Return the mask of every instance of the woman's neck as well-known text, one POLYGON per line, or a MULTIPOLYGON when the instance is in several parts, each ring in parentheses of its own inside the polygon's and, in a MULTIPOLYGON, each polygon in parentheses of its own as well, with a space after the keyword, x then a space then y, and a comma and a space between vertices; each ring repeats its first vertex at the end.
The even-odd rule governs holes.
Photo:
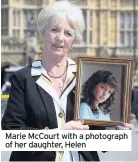
POLYGON ((53 57, 49 57, 45 55, 42 57, 42 64, 44 68, 47 72, 49 74, 52 76, 56 77, 60 76, 64 73, 67 68, 67 56, 61 58, 57 57, 59 58, 54 57, 53 59, 53 57))
POLYGON ((98 106, 99 104, 95 99, 92 104, 92 106, 94 109, 98 109, 98 106))
POLYGON ((67 72, 67 57, 65 57, 61 59, 58 58, 57 60, 56 57, 53 59, 50 58, 52 57, 43 56, 42 59, 42 64, 44 68, 47 72, 48 76, 49 76, 52 83, 53 88, 55 89, 59 97, 61 96, 63 89, 64 85, 67 72))

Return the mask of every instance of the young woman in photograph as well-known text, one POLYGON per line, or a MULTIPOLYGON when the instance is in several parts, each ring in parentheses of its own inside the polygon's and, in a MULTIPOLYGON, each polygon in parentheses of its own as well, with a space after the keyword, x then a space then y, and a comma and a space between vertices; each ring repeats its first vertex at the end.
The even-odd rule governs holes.
POLYGON ((96 72, 83 84, 82 89, 82 95, 80 107, 80 118, 83 119, 101 120, 110 121, 110 110, 109 108, 113 103, 115 99, 115 93, 119 88, 118 84, 115 78, 111 72, 107 71, 100 70, 96 72))

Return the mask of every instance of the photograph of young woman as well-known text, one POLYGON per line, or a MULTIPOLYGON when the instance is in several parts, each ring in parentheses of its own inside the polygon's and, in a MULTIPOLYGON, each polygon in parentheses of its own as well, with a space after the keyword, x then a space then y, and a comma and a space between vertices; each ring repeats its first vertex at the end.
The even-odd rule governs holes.
POLYGON ((83 84, 82 89, 82 96, 81 101, 79 115, 80 113, 80 118, 83 119, 99 120, 110 121, 110 111, 111 113, 110 106, 114 103, 115 99, 115 93, 119 88, 119 86, 115 78, 111 72, 107 71, 100 70, 96 72, 83 84))

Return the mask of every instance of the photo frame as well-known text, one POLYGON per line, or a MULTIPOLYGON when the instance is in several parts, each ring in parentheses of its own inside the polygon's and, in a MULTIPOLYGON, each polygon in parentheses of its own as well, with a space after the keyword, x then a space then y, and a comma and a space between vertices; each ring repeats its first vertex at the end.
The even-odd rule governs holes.
POLYGON ((123 122, 129 122, 130 118, 131 106, 131 102, 132 80, 132 74, 133 64, 132 60, 128 59, 113 58, 91 57, 77 57, 77 70, 75 96, 74 121, 84 120, 84 124, 90 125, 111 126, 115 126, 120 124, 123 122))

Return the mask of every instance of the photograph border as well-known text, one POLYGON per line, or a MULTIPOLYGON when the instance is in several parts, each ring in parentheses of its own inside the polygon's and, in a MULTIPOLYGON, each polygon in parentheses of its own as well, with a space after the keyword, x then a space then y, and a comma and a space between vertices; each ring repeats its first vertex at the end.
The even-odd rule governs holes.
POLYGON ((132 81, 133 67, 133 63, 132 59, 113 58, 98 57, 78 57, 77 60, 77 71, 76 80, 75 97, 75 101, 74 116, 74 120, 76 121, 80 120, 78 118, 80 102, 80 91, 81 89, 80 84, 81 70, 82 62, 107 63, 111 63, 117 65, 125 65, 126 67, 126 76, 127 80, 125 82, 123 101, 124 108, 123 109, 123 120, 122 122, 117 121, 107 121, 97 120, 99 121, 91 120, 84 120, 84 124, 88 125, 92 125, 109 126, 115 126, 122 123, 123 122, 128 123, 129 123, 130 119, 131 108, 131 104, 132 86, 132 81))

